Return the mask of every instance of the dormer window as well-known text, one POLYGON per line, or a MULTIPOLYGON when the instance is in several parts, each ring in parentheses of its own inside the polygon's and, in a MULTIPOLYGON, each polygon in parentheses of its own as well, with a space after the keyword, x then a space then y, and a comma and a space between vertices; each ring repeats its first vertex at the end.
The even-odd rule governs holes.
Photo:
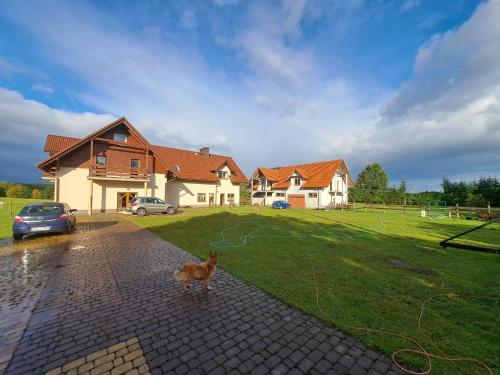
POLYGON ((226 171, 217 171, 216 174, 220 179, 228 179, 228 172, 226 171))
POLYGON ((294 178, 293 181, 293 185, 296 186, 300 186, 301 182, 301 179, 299 178, 294 178))
POLYGON ((181 172, 181 166, 180 168, 179 164, 175 164, 174 166, 175 170, 179 172, 180 170, 181 172))
POLYGON ((126 143, 127 141, 127 136, 125 134, 121 133, 113 133, 113 140, 115 141, 122 142, 126 143))

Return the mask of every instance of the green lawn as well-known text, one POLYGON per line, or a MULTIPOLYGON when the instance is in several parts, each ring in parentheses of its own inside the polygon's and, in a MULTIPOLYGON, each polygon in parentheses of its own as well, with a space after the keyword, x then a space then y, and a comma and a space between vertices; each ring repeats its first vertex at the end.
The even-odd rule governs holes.
MULTIPOLYGON (((419 334, 417 322, 422 302, 431 297, 443 294, 449 295, 436 297, 426 305, 423 320, 423 329, 447 355, 474 358, 484 361, 498 373, 500 360, 500 319, 499 315, 500 285, 500 256, 496 255, 455 249, 443 249, 438 244, 440 240, 480 224, 480 222, 446 218, 438 220, 418 217, 418 213, 393 213, 354 211, 275 210, 264 208, 241 207, 243 208, 186 209, 183 213, 173 216, 127 217, 132 221, 198 256, 205 258, 210 250, 219 249, 220 267, 306 312, 329 322, 389 355, 398 349, 415 348, 394 337, 355 330, 353 326, 384 330, 417 338, 430 352, 437 353, 419 334), (318 308, 311 262, 315 270, 321 308, 328 313, 326 318, 318 308), (489 297, 484 299, 464 296, 489 297)), ((500 230, 490 230, 471 241, 480 244, 500 243, 500 230)), ((455 374, 459 371, 447 363, 433 361, 434 374, 455 374)), ((470 373, 481 374, 488 372, 476 366, 461 363, 470 373)), ((416 357, 404 357, 405 361, 414 366, 422 367, 423 361, 416 357)))
POLYGON ((45 200, 34 199, 16 198, 12 198, 0 197, 0 201, 3 202, 3 206, 0 204, 0 240, 4 238, 12 236, 12 231, 11 227, 15 216, 22 208, 26 204, 34 202, 44 201, 45 200))

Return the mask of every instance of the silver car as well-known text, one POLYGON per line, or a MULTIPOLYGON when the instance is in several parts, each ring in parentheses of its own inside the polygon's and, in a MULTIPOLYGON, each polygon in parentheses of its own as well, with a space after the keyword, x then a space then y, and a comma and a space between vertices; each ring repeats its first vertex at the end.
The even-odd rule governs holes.
POLYGON ((176 211, 176 205, 166 202, 159 198, 153 197, 138 197, 132 200, 131 200, 129 209, 133 214, 137 214, 139 216, 143 216, 147 214, 154 213, 161 213, 174 214, 176 211))

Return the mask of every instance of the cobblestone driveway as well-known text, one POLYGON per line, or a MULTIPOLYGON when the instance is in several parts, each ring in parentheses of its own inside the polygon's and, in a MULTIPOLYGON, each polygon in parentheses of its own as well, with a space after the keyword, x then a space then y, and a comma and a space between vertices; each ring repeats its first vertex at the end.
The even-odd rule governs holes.
POLYGON ((173 245, 115 215, 100 215, 90 218, 82 218, 77 231, 73 235, 41 237, 13 245, 6 239, 0 246, 0 334, 0 374, 58 373, 113 374, 121 373, 184 374, 268 374, 399 374, 387 357, 382 356, 336 330, 326 327, 320 322, 280 302, 261 291, 219 269, 212 283, 215 290, 207 291, 196 285, 187 293, 172 279, 172 271, 182 263, 196 258, 173 245))

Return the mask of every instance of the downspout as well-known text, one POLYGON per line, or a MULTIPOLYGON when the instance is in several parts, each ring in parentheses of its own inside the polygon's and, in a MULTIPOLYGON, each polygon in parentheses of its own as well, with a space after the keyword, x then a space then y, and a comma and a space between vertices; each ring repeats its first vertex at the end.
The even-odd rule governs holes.
POLYGON ((58 176, 54 175, 54 202, 58 202, 59 200, 59 187, 60 183, 59 178, 58 176))

